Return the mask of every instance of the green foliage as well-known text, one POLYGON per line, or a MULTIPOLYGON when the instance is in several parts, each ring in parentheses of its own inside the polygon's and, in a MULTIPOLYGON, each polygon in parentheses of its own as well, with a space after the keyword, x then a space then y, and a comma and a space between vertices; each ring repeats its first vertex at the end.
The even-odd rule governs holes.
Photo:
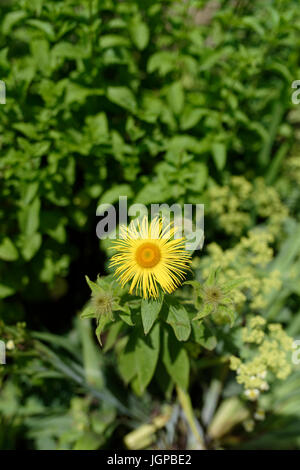
POLYGON ((214 10, 205 10, 201 21, 202 2, 181 3, 166 2, 146 3, 143 7, 135 0, 116 2, 83 1, 79 4, 73 0, 43 3, 24 0, 20 3, 11 0, 2 6, 0 41, 0 74, 7 87, 7 104, 0 108, 2 203, 2 239, 0 246, 1 271, 7 273, 1 282, 1 298, 13 296, 17 302, 40 295, 56 295, 57 279, 67 276, 71 261, 79 257, 77 244, 71 241, 73 233, 90 232, 95 224, 95 213, 97 202, 110 199, 107 192, 124 193, 137 202, 197 201, 209 177, 220 177, 223 171, 244 171, 250 162, 258 165, 260 172, 267 172, 273 150, 287 145, 292 132, 292 126, 282 120, 290 106, 290 81, 296 76, 299 39, 297 28, 298 9, 295 2, 289 1, 289 8, 283 8, 280 2, 246 2, 238 9, 224 2, 214 10))
POLYGON ((300 334, 299 290, 300 270, 300 197, 299 110, 291 101, 291 82, 299 77, 300 49, 300 18, 297 0, 188 1, 88 0, 6 0, 1 3, 0 34, 0 78, 6 85, 6 104, 0 106, 0 339, 6 345, 7 365, 0 365, 0 448, 73 449, 100 449, 119 445, 147 447, 226 448, 299 448, 299 372, 293 369, 286 347, 283 358, 278 343, 300 334), (205 203, 205 244, 203 253, 194 253, 192 273, 183 287, 157 300, 141 300, 120 287, 106 268, 109 242, 96 240, 96 207, 103 203, 117 204, 119 196, 128 196, 128 203, 205 203), (243 390, 257 390, 259 367, 268 360, 269 346, 275 362, 268 364, 268 389, 246 396, 243 390), (257 332, 250 321, 257 317, 266 321, 260 344, 248 342, 257 332), (278 368, 292 373, 283 379, 276 374, 278 368), (81 319, 72 320, 80 311, 81 319))
MULTIPOLYGON (((199 300, 195 299, 195 305, 188 303, 186 309, 182 304, 182 298, 171 295, 162 296, 158 299, 147 300, 133 297, 133 299, 128 298, 126 290, 119 290, 120 297, 117 303, 115 299, 112 304, 120 320, 117 324, 113 325, 112 311, 108 314, 104 312, 98 316, 93 312, 93 297, 95 293, 102 295, 114 289, 115 282, 110 276, 105 279, 98 278, 96 284, 86 277, 92 291, 91 303, 83 311, 80 318, 95 317, 97 322, 96 335, 101 345, 100 334, 106 331, 108 335, 105 344, 104 350, 115 349, 118 357, 119 371, 125 383, 131 383, 133 391, 139 395, 143 393, 153 378, 160 381, 161 377, 160 369, 164 364, 168 377, 168 386, 176 385, 188 389, 190 364, 188 349, 193 349, 195 344, 211 351, 216 347, 216 339, 210 329, 208 324, 200 322, 194 325, 192 319, 196 320, 195 314, 199 300), (127 308, 132 321, 128 321, 127 317, 117 311, 123 311, 127 308), (178 342, 187 342, 187 349, 178 342), (126 301, 123 307, 121 304, 126 301)), ((238 283, 229 283, 223 289, 227 292, 238 283)), ((185 291, 186 296, 189 291, 185 291)))
POLYGON ((173 328, 176 338, 180 341, 185 341, 189 338, 191 331, 191 326, 189 316, 187 310, 182 306, 178 306, 178 307, 171 305, 168 314, 166 322, 173 328))
POLYGON ((36 333, 30 336, 24 329, 24 325, 19 325, 15 328, 1 326, 1 337, 12 343, 8 351, 8 365, 1 368, 1 378, 4 384, 1 390, 1 448, 13 449, 24 435, 37 449, 92 449, 105 445, 115 428, 116 406, 126 409, 108 390, 106 406, 102 403, 95 409, 95 403, 105 396, 105 366, 91 335, 91 327, 87 319, 82 322, 77 322, 72 336, 62 337, 46 333, 36 333), (75 390, 79 386, 81 390, 80 395, 76 397, 75 390), (5 429, 12 429, 9 433, 5 433, 5 429), (64 388, 64 394, 59 393, 64 388))
POLYGON ((143 299, 141 305, 141 314, 144 331, 145 334, 148 334, 152 327, 160 312, 162 305, 163 299, 156 300, 152 299, 152 300, 143 299))

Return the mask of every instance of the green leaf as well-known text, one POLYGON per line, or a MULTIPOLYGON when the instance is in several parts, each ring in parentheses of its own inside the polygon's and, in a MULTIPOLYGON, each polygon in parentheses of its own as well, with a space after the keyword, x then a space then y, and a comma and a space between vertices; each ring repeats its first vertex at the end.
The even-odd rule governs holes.
POLYGON ((194 323, 196 322, 192 323, 192 329, 191 340, 211 351, 212 350, 216 347, 217 343, 217 339, 216 338, 208 327, 203 323, 197 322, 198 323, 194 323))
POLYGON ((118 365, 119 371, 124 381, 128 384, 133 378, 137 372, 136 370, 135 353, 137 341, 137 331, 138 330, 134 329, 129 337, 127 342, 124 348, 120 352, 118 356, 118 365))
POLYGON ((99 389, 103 389, 103 383, 104 385, 102 371, 103 370, 101 356, 95 342, 93 341, 91 324, 90 320, 86 319, 82 321, 78 321, 78 326, 81 336, 83 352, 83 362, 85 373, 85 377, 87 381, 90 385, 95 386, 99 389))
POLYGON ((176 384, 186 390, 188 389, 189 377, 189 370, 190 368, 188 355, 182 344, 178 342, 173 333, 172 329, 163 329, 163 350, 162 359, 165 366, 169 374, 176 384))
POLYGON ((191 128, 195 126, 199 122, 201 118, 208 114, 208 110, 206 109, 192 108, 193 109, 188 108, 186 109, 185 109, 180 119, 180 126, 182 130, 186 130, 191 128))
POLYGON ((138 19, 134 19, 131 23, 129 30, 131 37, 132 40, 135 45, 139 50, 144 50, 147 45, 149 41, 149 29, 146 23, 143 22, 138 19))
POLYGON ((226 147, 224 143, 217 143, 219 142, 212 144, 212 152, 215 163, 218 170, 220 171, 224 169, 226 162, 226 147))
POLYGON ((201 289, 201 285, 199 281, 193 280, 189 281, 186 281, 182 284, 186 285, 190 285, 197 290, 200 290, 201 289))
POLYGON ((136 200, 137 203, 144 204, 154 203, 158 202, 159 203, 163 200, 169 199, 171 195, 171 187, 167 186, 163 189, 160 182, 151 181, 151 183, 146 184, 137 195, 136 200))
POLYGON ((94 144, 99 144, 104 143, 108 140, 109 136, 109 129, 108 124, 107 117, 105 113, 102 112, 92 116, 88 116, 86 119, 86 132, 88 133, 89 137, 94 144))
POLYGON ((225 295, 226 294, 240 286, 246 279, 245 277, 234 280, 224 283, 221 287, 222 287, 222 291, 225 295))
POLYGON ((36 140, 38 139, 38 134, 36 128, 33 124, 24 122, 19 122, 14 124, 13 123, 13 128, 17 130, 23 134, 27 137, 31 139, 36 140))
POLYGON ((14 294, 15 293, 15 289, 13 287, 7 286, 3 284, 0 284, 0 299, 8 297, 14 294))
POLYGON ((36 28, 45 33, 49 40, 53 40, 55 39, 55 35, 53 27, 51 23, 39 20, 34 18, 35 19, 28 19, 26 22, 26 23, 35 28, 36 28))
POLYGON ((132 319, 132 313, 128 305, 121 306, 119 304, 115 309, 116 311, 120 311, 124 313, 119 313, 119 317, 127 324, 130 326, 134 326, 134 323, 132 319))
POLYGON ((98 205, 105 204, 113 204, 118 201, 120 196, 125 196, 129 198, 133 196, 133 192, 131 186, 127 184, 121 184, 112 187, 102 194, 102 195, 98 203, 98 205))
POLYGON ((102 443, 103 443, 103 439, 102 435, 100 435, 87 431, 81 435, 75 443, 72 448, 72 450, 97 450, 102 443))
POLYGON ((205 282, 206 287, 207 286, 211 286, 215 284, 216 284, 218 277, 220 269, 220 267, 211 270, 208 277, 207 278, 205 282))
POLYGON ((191 331, 191 327, 190 320, 187 310, 182 306, 177 307, 175 306, 170 306, 166 321, 173 329, 177 339, 180 341, 185 341, 189 338, 191 331))
POLYGON ((103 352, 106 352, 110 350, 115 344, 119 334, 121 331, 123 327, 123 325, 121 321, 113 323, 109 328, 109 331, 106 338, 104 348, 103 347, 103 352))
POLYGON ((284 142, 279 148, 276 153, 272 159, 270 166, 267 167, 265 178, 267 185, 272 185, 280 171, 283 162, 286 156, 290 149, 290 142, 284 142))
POLYGON ((137 375, 137 384, 139 389, 139 393, 142 394, 145 390, 147 386, 150 382, 154 374, 157 362, 159 356, 160 336, 160 327, 158 323, 154 325, 151 331, 147 337, 139 336, 137 342, 135 353, 135 359, 137 375))
POLYGON ((25 18, 27 15, 25 11, 21 10, 17 10, 15 11, 9 12, 5 17, 2 23, 2 33, 5 35, 9 34, 15 25, 25 18))
POLYGON ((33 181, 33 182, 26 184, 22 197, 23 204, 26 206, 27 205, 31 202, 36 195, 38 191, 39 187, 39 182, 37 181, 33 181))
POLYGON ((7 261, 14 261, 19 258, 18 257, 18 252, 13 243, 8 237, 4 237, 0 243, 0 259, 7 261))
POLYGON ((51 51, 51 54, 54 60, 58 58, 75 60, 78 59, 83 59, 87 57, 89 53, 89 48, 87 47, 83 47, 83 45, 75 44, 66 41, 62 41, 54 45, 51 51))
POLYGON ((108 87, 107 92, 107 98, 114 103, 134 113, 137 111, 137 104, 134 96, 131 90, 128 88, 124 86, 118 86, 114 87, 108 87))
POLYGON ((163 360, 159 359, 156 369, 155 376, 156 382, 164 396, 169 400, 171 399, 172 393, 174 386, 174 382, 168 373, 165 366, 162 361, 163 360))
POLYGON ((42 243, 42 237, 40 233, 35 233, 31 235, 26 237, 22 240, 22 245, 21 252, 24 259, 28 261, 33 258, 34 255, 36 254, 40 247, 42 243))
POLYGON ((170 86, 168 90, 167 97, 169 105, 172 110, 176 115, 180 114, 183 108, 184 102, 184 93, 183 88, 181 82, 177 81, 179 82, 175 82, 171 85, 170 86))
POLYGON ((94 309, 91 304, 92 303, 88 303, 84 308, 80 315, 81 320, 82 319, 89 318, 96 318, 95 310, 94 309))
POLYGON ((143 299, 141 305, 141 314, 144 331, 145 335, 147 335, 151 329, 156 319, 157 319, 163 303, 163 297, 161 297, 161 298, 157 300, 153 300, 143 299))
POLYGON ((128 47, 130 44, 129 40, 126 37, 114 34, 108 34, 100 37, 99 41, 99 45, 101 49, 105 49, 110 48, 123 46, 124 47, 128 47))
POLYGON ((37 232, 39 226, 40 208, 41 204, 40 199, 36 197, 28 206, 25 206, 19 215, 20 227, 23 233, 27 237, 29 237, 37 232))
POLYGON ((91 423, 93 431, 100 435, 104 438, 105 434, 104 434, 106 429, 108 429, 111 424, 115 421, 116 417, 116 411, 114 407, 110 406, 108 406, 106 402, 105 405, 102 401, 102 407, 101 404, 99 410, 93 412, 91 416, 91 423))
POLYGON ((214 309, 214 305, 210 304, 204 304, 200 312, 198 312, 196 316, 193 318, 193 322, 195 320, 199 320, 204 318, 212 313, 214 309))
POLYGON ((261 38, 265 36, 265 31, 258 19, 253 16, 244 16, 241 20, 242 25, 254 30, 257 34, 257 35, 261 36, 261 38))
POLYGON ((147 69, 148 73, 151 73, 157 70, 161 76, 163 76, 173 70, 175 63, 176 59, 176 55, 174 52, 168 51, 161 51, 154 53, 150 58, 147 65, 147 69))
POLYGON ((95 333, 100 345, 102 346, 101 335, 105 327, 111 320, 110 316, 104 314, 99 317, 99 318, 97 326, 95 333))
POLYGON ((285 106, 281 98, 279 98, 278 101, 273 102, 271 117, 268 128, 267 136, 262 146, 260 146, 260 151, 258 155, 258 160, 262 166, 267 167, 270 162, 272 154, 273 145, 276 138, 279 126, 282 120, 283 114, 285 111, 285 106))
POLYGON ((86 281, 90 288, 93 294, 98 294, 96 293, 102 292, 102 288, 96 283, 90 280, 88 276, 86 275, 85 277, 86 281))
POLYGON ((189 168, 186 172, 186 178, 185 187, 188 189, 197 193, 200 193, 201 191, 204 187, 207 180, 208 174, 207 167, 205 164, 201 163, 196 163, 192 162, 189 168))

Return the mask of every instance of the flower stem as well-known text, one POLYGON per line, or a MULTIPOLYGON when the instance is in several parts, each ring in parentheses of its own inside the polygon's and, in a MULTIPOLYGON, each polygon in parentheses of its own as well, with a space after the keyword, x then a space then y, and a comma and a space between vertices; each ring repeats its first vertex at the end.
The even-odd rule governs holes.
POLYGON ((200 433, 198 427, 196 423, 196 419, 194 414, 193 409, 190 398, 187 392, 186 392, 181 388, 178 386, 176 386, 176 389, 179 402, 183 410, 188 423, 193 434, 201 450, 206 450, 205 444, 204 443, 203 438, 200 433))

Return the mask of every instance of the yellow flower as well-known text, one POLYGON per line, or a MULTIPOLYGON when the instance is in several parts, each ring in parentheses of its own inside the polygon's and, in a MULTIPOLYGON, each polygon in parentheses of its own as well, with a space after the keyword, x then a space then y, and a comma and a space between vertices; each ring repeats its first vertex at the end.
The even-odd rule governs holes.
POLYGON ((112 256, 110 266, 117 267, 115 273, 123 287, 127 282, 132 281, 129 292, 132 293, 134 289, 145 298, 152 297, 156 298, 159 296, 158 283, 164 292, 171 293, 181 284, 185 277, 185 273, 191 262, 190 254, 184 248, 185 241, 184 237, 173 239, 178 230, 171 223, 166 225, 165 220, 157 217, 149 224, 146 215, 141 222, 134 223, 134 220, 130 223, 129 227, 121 226, 120 231, 121 238, 116 241, 114 247, 119 252, 112 256))

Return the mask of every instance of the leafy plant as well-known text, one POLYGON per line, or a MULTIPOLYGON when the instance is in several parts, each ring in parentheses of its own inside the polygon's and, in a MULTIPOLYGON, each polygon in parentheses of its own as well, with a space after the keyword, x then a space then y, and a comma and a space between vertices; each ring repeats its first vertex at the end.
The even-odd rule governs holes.
MULTIPOLYGON (((298 372, 294 366, 283 383, 268 371, 269 390, 261 390, 253 402, 246 394, 240 371, 230 369, 232 355, 246 366, 255 358, 259 347, 243 341, 243 328, 250 329, 255 317, 265 320, 263 341, 276 341, 268 328, 273 324, 294 339, 300 334, 299 289, 299 205, 300 199, 299 108, 291 102, 291 83, 299 77, 299 5, 295 0, 188 1, 88 0, 2 0, 0 24, 0 78, 6 85, 6 104, 0 104, 0 340, 5 342, 7 365, 0 365, 0 447, 49 449, 144 448, 299 448, 299 427, 298 372), (142 299, 117 283, 108 264, 110 241, 96 239, 97 205, 105 203, 116 204, 120 196, 127 196, 129 203, 205 203, 205 244, 202 252, 192 254, 192 272, 186 284, 172 293, 166 292, 155 299, 142 299), (83 279, 86 272, 96 282, 87 279, 92 295, 87 304, 88 288, 83 279)), ((288 350, 284 360, 292 366, 288 350)))

